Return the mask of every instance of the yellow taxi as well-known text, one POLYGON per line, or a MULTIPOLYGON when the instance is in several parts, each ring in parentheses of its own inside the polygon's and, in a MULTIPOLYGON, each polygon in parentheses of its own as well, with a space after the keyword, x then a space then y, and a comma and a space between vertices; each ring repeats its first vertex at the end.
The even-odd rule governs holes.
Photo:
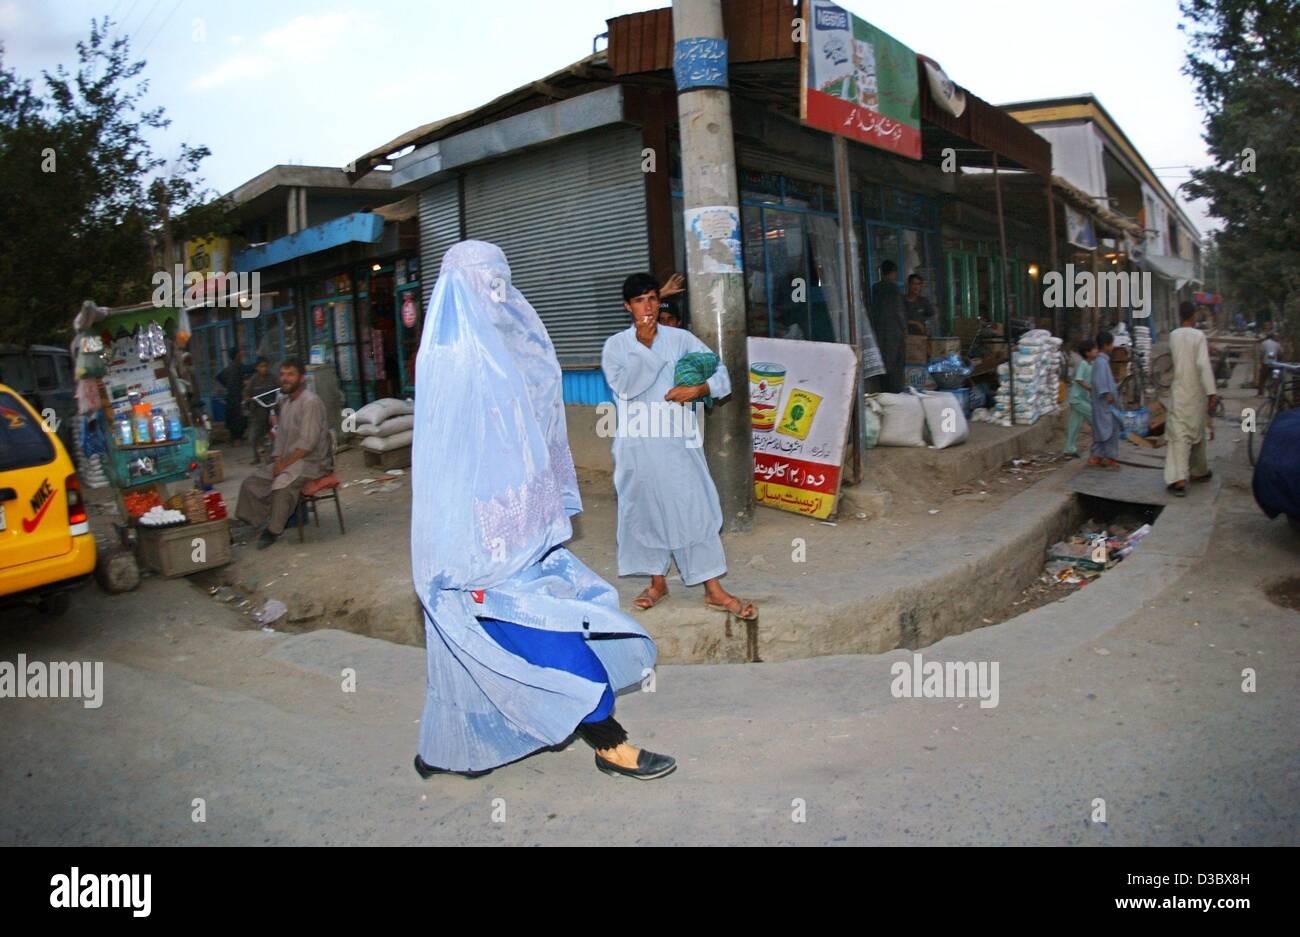
POLYGON ((96 550, 74 465, 56 434, 47 430, 40 416, 17 392, 0 383, 0 604, 34 599, 42 611, 53 614, 64 612, 70 603, 69 589, 81 584, 95 569, 96 550))

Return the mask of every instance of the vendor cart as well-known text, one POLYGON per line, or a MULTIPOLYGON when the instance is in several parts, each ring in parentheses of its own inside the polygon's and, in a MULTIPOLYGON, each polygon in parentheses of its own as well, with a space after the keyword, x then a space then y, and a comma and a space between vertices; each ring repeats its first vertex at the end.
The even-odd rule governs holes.
POLYGON ((100 347, 100 361, 78 367, 78 378, 95 382, 86 399, 96 399, 104 421, 108 474, 123 523, 116 526, 124 545, 134 549, 142 566, 169 578, 227 564, 231 558, 229 525, 219 493, 202 494, 198 474, 207 448, 207 428, 195 425, 174 366, 176 324, 184 320, 178 309, 146 305, 109 309, 106 316, 80 330, 74 348, 86 337, 98 338, 82 347, 100 347), (161 525, 141 516, 156 505, 184 516, 161 525), (165 331, 168 322, 173 325, 171 337, 165 331))

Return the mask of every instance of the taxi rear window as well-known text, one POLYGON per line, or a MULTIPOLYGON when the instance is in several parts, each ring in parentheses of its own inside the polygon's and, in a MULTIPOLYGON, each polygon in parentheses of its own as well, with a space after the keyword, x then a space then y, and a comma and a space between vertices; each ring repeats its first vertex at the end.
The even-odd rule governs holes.
POLYGON ((33 418, 28 410, 11 394, 0 390, 0 472, 3 472, 45 464, 53 460, 56 452, 42 424, 33 418))

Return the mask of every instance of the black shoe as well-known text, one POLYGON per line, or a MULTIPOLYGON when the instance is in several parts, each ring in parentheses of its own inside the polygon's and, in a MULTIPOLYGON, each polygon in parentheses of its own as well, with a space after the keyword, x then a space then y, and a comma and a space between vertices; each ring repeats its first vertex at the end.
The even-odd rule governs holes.
POLYGON ((414 767, 423 780, 438 774, 452 774, 471 779, 479 778, 491 773, 493 769, 488 769, 480 771, 472 771, 456 772, 430 766, 417 754, 414 760, 414 767))
POLYGON ((1208 470, 1205 474, 1200 476, 1192 476, 1191 481, 1194 482, 1205 482, 1211 479, 1213 475, 1212 471, 1208 470))
POLYGON ((596 754, 595 759, 596 767, 603 773, 613 776, 624 776, 642 780, 656 779, 672 773, 676 767, 676 761, 672 757, 655 753, 642 749, 638 755, 636 769, 628 769, 607 761, 596 754))
POLYGON ((257 541, 257 549, 264 549, 275 543, 279 536, 272 533, 268 530, 264 530, 257 541))

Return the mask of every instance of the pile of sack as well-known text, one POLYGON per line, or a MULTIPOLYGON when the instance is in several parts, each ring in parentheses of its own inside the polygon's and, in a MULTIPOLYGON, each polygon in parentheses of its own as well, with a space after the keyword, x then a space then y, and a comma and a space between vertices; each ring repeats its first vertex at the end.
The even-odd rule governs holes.
POLYGON ((865 443, 868 448, 877 446, 922 447, 927 445, 940 449, 960 444, 968 438, 969 429, 962 405, 953 394, 940 391, 928 393, 910 389, 907 393, 866 395, 864 411, 865 443))
POLYGON ((1047 330, 1031 330, 1021 337, 1011 356, 1011 360, 998 365, 999 386, 995 395, 991 421, 1004 426, 1033 424, 1042 416, 1056 412, 1059 405, 1060 379, 1060 347, 1063 340, 1052 336, 1047 330))
POLYGON ((1149 327, 1140 325, 1134 327, 1134 340, 1133 344, 1139 366, 1148 376, 1151 372, 1151 331, 1149 327))
POLYGON ((365 405, 355 413, 353 433, 361 437, 361 447, 367 450, 380 453, 412 445, 414 421, 414 407, 412 403, 394 398, 384 398, 365 405))

